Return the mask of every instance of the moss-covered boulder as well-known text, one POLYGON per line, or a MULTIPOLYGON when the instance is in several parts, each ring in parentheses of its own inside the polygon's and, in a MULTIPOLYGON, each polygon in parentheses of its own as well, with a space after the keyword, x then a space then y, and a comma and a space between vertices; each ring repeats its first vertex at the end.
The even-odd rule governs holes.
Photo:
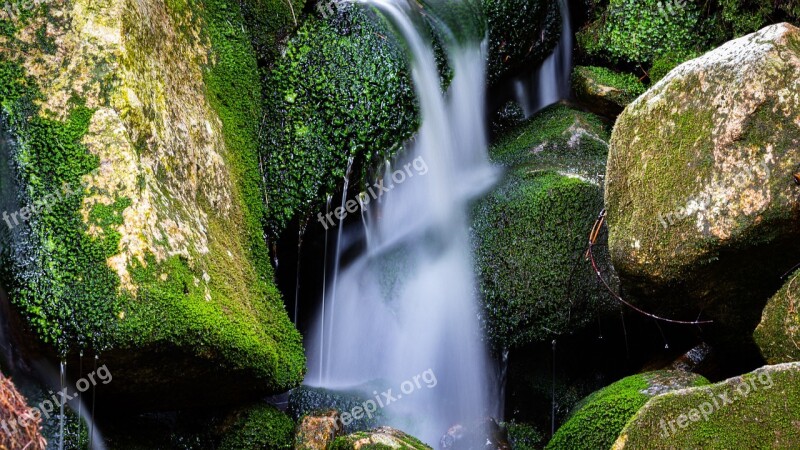
POLYGON ((4 41, 0 62, 0 95, 3 134, 0 158, 12 171, 2 184, 3 205, 8 213, 0 225, 2 280, 21 323, 15 335, 30 345, 30 332, 44 345, 36 351, 66 358, 74 379, 79 378, 77 355, 83 350, 83 367, 90 367, 96 353, 114 374, 115 382, 102 386, 98 402, 117 402, 131 409, 225 402, 288 389, 299 383, 305 371, 301 336, 289 321, 275 283, 262 228, 265 212, 257 148, 261 88, 254 53, 244 29, 238 2, 225 0, 181 1, 96 2, 76 1, 41 4, 3 25, 4 41))
POLYGON ((294 448, 294 442, 293 437, 294 423, 288 415, 270 405, 258 405, 244 412, 222 441, 219 447, 220 450, 239 450, 243 449, 264 450, 288 450, 294 448))
POLYGON ((797 262, 800 251, 800 186, 792 179, 800 161, 800 30, 788 24, 779 24, 730 42, 701 57, 682 64, 625 109, 614 127, 609 154, 605 194, 611 258, 632 299, 637 297, 644 308, 664 316, 680 319, 712 318, 715 322, 712 330, 720 340, 733 341, 749 339, 759 319, 764 303, 780 286, 780 275, 797 262))
POLYGON ((373 430, 356 432, 348 435, 336 438, 330 448, 330 450, 385 450, 390 448, 397 450, 431 450, 431 448, 415 438, 399 430, 388 427, 380 427, 373 430))
POLYGON ((627 450, 660 448, 681 449, 693 448, 712 449, 753 448, 797 448, 800 443, 800 428, 798 424, 800 405, 800 363, 789 363, 773 366, 766 366, 748 374, 708 386, 688 388, 666 393, 650 399, 626 424, 613 446, 614 450, 627 450))
POLYGON ((800 270, 791 276, 783 287, 768 302, 762 313, 761 321, 754 332, 754 338, 768 364, 775 364, 796 361, 800 361, 800 270))
POLYGON ((566 449, 585 450, 605 449, 611 446, 627 422, 651 397, 667 392, 688 387, 705 385, 709 382, 701 376, 679 371, 658 371, 626 377, 588 396, 575 408, 570 417, 557 431, 546 448, 554 450, 562 450, 566 449))
POLYGON ((374 407, 374 400, 366 393, 374 390, 366 387, 362 390, 335 390, 305 386, 301 386, 291 391, 289 398, 289 412, 297 422, 307 415, 316 415, 322 411, 335 410, 339 412, 342 418, 341 429, 342 433, 350 433, 367 430, 376 427, 383 416, 381 410, 374 407), (368 409, 372 411, 367 415, 362 412, 368 409), (361 411, 356 418, 354 411, 361 411))
POLYGON ((267 197, 270 224, 273 232, 280 232, 291 218, 297 215, 304 216, 329 193, 333 193, 346 174, 349 159, 353 158, 355 167, 364 167, 409 137, 417 127, 417 110, 409 69, 402 47, 392 36, 387 24, 370 16, 361 7, 343 7, 339 15, 330 21, 309 17, 289 40, 284 54, 267 74, 265 89, 266 113, 263 128, 266 134, 266 142, 262 150, 267 182, 267 197))
POLYGON ((616 116, 631 102, 645 91, 645 86, 635 75, 628 73, 618 73, 603 67, 594 67, 578 66, 573 69, 572 80, 573 90, 577 99, 584 105, 591 110, 609 117, 616 116))
POLYGON ((561 27, 561 15, 558 0, 482 0, 483 8, 487 18, 489 29, 489 53, 487 78, 491 84, 520 69, 534 67, 548 56, 559 40, 561 27))
MULTIPOLYGON (((592 320, 596 312, 611 304, 584 257, 588 233, 603 205, 600 182, 606 150, 607 134, 601 122, 594 116, 559 105, 546 110, 503 137, 491 148, 491 158, 509 168, 504 180, 475 207, 472 231, 476 248, 476 264, 485 311, 486 328, 490 339, 496 346, 510 348, 546 339, 578 328, 592 320)), ((602 251, 597 251, 598 260, 604 265, 605 256, 602 251)))

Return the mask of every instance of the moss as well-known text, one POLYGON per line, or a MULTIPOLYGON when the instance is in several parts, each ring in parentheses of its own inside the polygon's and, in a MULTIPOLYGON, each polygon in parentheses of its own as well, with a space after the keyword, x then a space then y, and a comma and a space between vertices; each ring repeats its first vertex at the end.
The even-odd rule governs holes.
POLYGON ((532 426, 527 424, 512 421, 505 424, 507 431, 509 444, 512 450, 536 450, 542 448, 545 442, 545 436, 539 430, 532 426))
MULTIPOLYGON (((604 128, 596 117, 560 106, 545 111, 503 137, 492 147, 491 158, 511 167, 500 185, 475 207, 473 223, 477 272, 484 301, 485 325, 489 337, 494 345, 508 348, 545 339, 554 335, 569 332, 593 320, 594 314, 610 305, 609 299, 584 260, 586 237, 603 205, 601 188, 591 180, 600 177, 605 157, 604 128)), ((598 250, 596 257, 604 270, 608 270, 603 252, 598 250)))
MULTIPOLYGON (((41 117, 34 101, 40 96, 33 80, 25 76, 22 68, 12 61, 0 60, 0 100, 8 126, 15 131, 17 143, 11 150, 19 185, 25 186, 18 203, 22 209, 34 207, 39 210, 19 226, 26 230, 24 245, 7 246, 12 249, 3 255, 4 276, 13 294, 11 298, 43 341, 53 345, 63 354, 71 346, 104 348, 113 334, 116 314, 120 310, 116 292, 119 280, 104 262, 116 252, 120 236, 111 232, 95 238, 86 233, 87 227, 78 212, 85 193, 80 178, 98 166, 98 161, 81 143, 93 111, 80 104, 74 105, 64 122, 41 117), (48 208, 42 208, 47 195, 62 194, 62 199, 48 208)), ((98 210, 93 218, 109 231, 115 220, 98 210)))
MULTIPOLYGON (((371 390, 366 388, 362 391, 337 391, 321 388, 302 386, 292 390, 289 399, 289 409, 293 418, 297 421, 306 415, 325 410, 334 409, 342 413, 350 413, 355 407, 360 407, 371 398, 363 393, 371 390)), ((369 417, 365 415, 360 419, 350 420, 343 427, 343 433, 349 433, 367 430, 376 426, 382 418, 382 411, 378 410, 369 417)))
POLYGON ((698 383, 708 384, 707 380, 698 375, 664 371, 635 375, 624 378, 590 395, 579 404, 569 419, 561 426, 548 444, 546 449, 585 449, 590 450, 608 448, 613 444, 619 433, 631 417, 657 392, 679 388, 698 383))
POLYGON ((645 91, 644 85, 635 75, 628 73, 619 73, 603 67, 591 67, 578 66, 573 70, 572 81, 573 88, 577 97, 590 99, 599 97, 622 108, 631 102, 645 91))
POLYGON ((695 52, 687 52, 689 53, 674 51, 672 51, 657 57, 656 57, 648 73, 651 84, 653 84, 659 81, 673 69, 684 62, 700 55, 695 52))
POLYGON ((305 2, 301 0, 244 0, 240 2, 245 25, 257 58, 262 66, 271 66, 279 56, 285 40, 291 31, 296 28, 303 18, 303 10, 305 2))
POLYGON ((796 411, 800 408, 800 368, 796 362, 774 366, 766 366, 753 372, 709 386, 679 390, 654 397, 627 423, 615 445, 614 449, 691 448, 716 449, 743 448, 762 448, 767 442, 771 448, 794 448, 800 440, 796 411), (702 410, 711 411, 703 415, 702 410))
POLYGON ((714 28, 713 19, 709 20, 707 15, 703 14, 701 7, 693 2, 680 2, 676 0, 611 0, 602 15, 577 33, 576 37, 578 45, 587 55, 603 59, 609 63, 635 63, 648 66, 656 58, 673 51, 687 52, 704 50, 711 45, 714 36, 710 33, 714 28))
POLYGON ((337 437, 330 446, 329 450, 399 450, 430 450, 430 448, 419 440, 398 430, 387 427, 382 427, 369 431, 361 431, 343 436, 337 437))
POLYGON ((534 67, 548 56, 556 44, 560 35, 561 19, 558 2, 534 0, 483 0, 483 8, 487 18, 489 30, 489 47, 487 76, 491 85, 506 76, 526 67, 534 67))
POLYGON ((768 302, 762 313, 761 321, 754 333, 754 339, 768 363, 775 364, 800 360, 800 340, 798 336, 800 329, 800 304, 800 271, 796 271, 781 289, 768 302))
POLYGON ((372 20, 360 8, 350 8, 331 23, 309 17, 289 41, 284 55, 266 77, 266 117, 263 126, 266 133, 266 142, 262 150, 268 187, 267 192, 271 230, 279 232, 293 216, 307 214, 316 200, 334 191, 345 175, 348 158, 354 157, 356 166, 367 166, 373 157, 382 159, 385 152, 409 137, 418 126, 417 109, 408 67, 401 47, 387 36, 391 34, 382 22, 372 20))
POLYGON ((291 449, 293 445, 293 435, 294 423, 289 416, 270 405, 260 405, 251 409, 234 425, 232 430, 225 436, 220 445, 220 450, 236 450, 241 449, 264 450, 276 450, 291 449))
MULTIPOLYGON (((40 203, 49 194, 63 191, 69 185, 76 192, 33 217, 4 253, 4 277, 12 289, 11 297, 38 335, 62 354, 90 348, 97 351, 180 346, 196 358, 252 375, 264 382, 262 390, 287 390, 300 382, 306 369, 300 335, 288 319, 274 277, 263 232, 266 217, 262 179, 259 172, 258 131, 262 115, 261 86, 255 55, 243 27, 238 3, 225 0, 209 0, 205 2, 168 2, 168 13, 174 15, 184 12, 189 24, 175 18, 175 24, 203 27, 180 29, 209 47, 204 73, 205 92, 195 93, 213 109, 209 117, 220 119, 223 142, 218 142, 227 177, 231 207, 223 212, 203 196, 196 199, 198 210, 207 213, 207 222, 198 218, 208 236, 208 251, 158 259, 150 252, 126 266, 135 284, 121 289, 120 275, 109 267, 109 258, 120 253, 120 226, 133 198, 112 196, 109 202, 93 203, 85 217, 81 213, 84 197, 109 193, 82 183, 99 162, 81 143, 95 112, 73 95, 69 113, 63 121, 51 120, 47 111, 39 111, 37 100, 42 97, 37 85, 18 64, 4 59, 0 68, 0 95, 6 119, 17 140, 12 155, 21 191, 20 206, 40 203)), ((123 29, 130 31, 125 64, 139 67, 140 59, 152 62, 153 36, 136 28, 134 13, 120 18, 123 29)), ((148 102, 140 118, 135 111, 126 111, 126 123, 136 140, 139 158, 153 155, 149 133, 139 134, 142 129, 158 128, 159 110, 148 102)), ((172 158, 151 182, 138 175, 139 191, 163 180, 169 170, 177 172, 196 161, 181 160, 183 148, 165 150, 172 158)), ((164 209, 171 220, 182 213, 168 203, 177 199, 163 195, 150 209, 156 217, 164 209)))

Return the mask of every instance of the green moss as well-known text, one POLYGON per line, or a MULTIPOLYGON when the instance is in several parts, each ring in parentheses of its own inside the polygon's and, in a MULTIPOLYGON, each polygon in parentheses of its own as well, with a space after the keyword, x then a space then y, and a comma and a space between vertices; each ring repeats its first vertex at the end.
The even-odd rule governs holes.
POLYGON ((508 440, 512 450, 537 450, 543 448, 545 441, 545 437, 539 430, 532 426, 527 424, 514 422, 513 421, 505 424, 508 435, 508 440))
MULTIPOLYGON (((583 259, 587 236, 598 213, 603 207, 602 192, 596 180, 602 172, 606 154, 605 129, 597 117, 558 105, 544 111, 499 139, 490 152, 492 160, 510 167, 502 182, 474 208, 473 225, 477 272, 484 301, 486 331, 493 344, 508 348, 545 339, 583 326, 609 305, 608 297, 583 259)), ((603 252, 599 248, 596 255, 603 270, 608 270, 603 252)))
MULTIPOLYGON (((371 398, 363 393, 373 390, 366 388, 362 391, 339 391, 305 386, 301 386, 291 391, 289 399, 289 409, 293 418, 297 421, 306 415, 325 410, 334 409, 342 413, 350 413, 355 407, 363 407, 363 404, 371 398)), ((370 415, 371 417, 365 415, 359 419, 350 421, 343 425, 343 433, 350 433, 367 430, 376 426, 382 418, 382 413, 380 410, 370 415)))
POLYGON ((4 277, 12 293, 11 298, 43 341, 53 345, 63 354, 72 346, 104 349, 114 331, 115 318, 119 308, 116 292, 119 280, 106 264, 106 259, 116 253, 119 237, 108 228, 116 222, 103 211, 97 211, 93 218, 108 232, 96 238, 88 235, 79 211, 84 195, 81 178, 99 165, 98 161, 80 142, 87 129, 93 111, 78 103, 73 106, 64 122, 43 118, 34 102, 39 96, 37 87, 16 63, 3 59, 0 63, 0 100, 7 125, 16 132, 17 144, 11 150, 19 185, 26 187, 18 199, 20 208, 35 208, 39 210, 18 226, 26 231, 22 242, 8 246, 3 255, 4 277), (61 195, 61 199, 49 208, 42 207, 48 195, 61 195))
POLYGON ((329 450, 356 450, 355 442, 358 442, 358 450, 430 450, 430 448, 419 440, 398 430, 386 427, 382 427, 369 431, 361 431, 343 436, 337 437, 330 446, 329 450))
POLYGON ((660 448, 701 448, 706 449, 761 448, 766 444, 771 448, 795 448, 800 439, 796 412, 800 406, 800 368, 796 362, 774 366, 766 366, 753 372, 712 385, 666 393, 653 398, 630 420, 621 433, 617 447, 628 450, 660 448), (702 415, 702 408, 711 413, 702 415), (691 415, 699 419, 691 421, 691 415))
POLYGON ((264 165, 268 182, 268 198, 270 226, 274 232, 280 231, 294 215, 307 215, 315 201, 334 191, 345 175, 348 158, 354 157, 356 167, 364 167, 406 138, 418 127, 417 111, 408 67, 401 47, 390 38, 391 34, 381 22, 372 20, 358 8, 350 8, 330 24, 314 18, 307 19, 294 36, 290 38, 284 55, 266 77, 266 114, 263 128, 266 133, 266 142, 263 148, 264 165))
POLYGON ((645 91, 645 86, 635 75, 628 73, 619 73, 603 67, 585 66, 576 66, 573 72, 572 83, 576 96, 589 98, 600 97, 621 107, 625 106, 645 91))
POLYGON ((481 292, 484 298, 486 327, 489 337, 495 344, 508 348, 542 340, 580 327, 592 321, 595 313, 607 300, 605 291, 601 290, 583 258, 586 247, 586 237, 598 213, 603 207, 601 190, 597 185, 549 171, 541 172, 523 167, 510 173, 506 181, 480 204, 476 211, 474 230, 479 239, 476 257, 481 292))
POLYGON ((800 290, 800 271, 796 271, 788 280, 781 290, 770 299, 763 311, 761 320, 753 335, 754 339, 768 363, 774 364, 800 360, 800 340, 798 336, 800 329, 800 290))
POLYGON ((242 449, 263 450, 276 450, 291 449, 293 445, 293 435, 294 423, 289 416, 270 405, 260 405, 249 410, 233 427, 232 431, 228 433, 221 443, 219 450, 238 450, 242 449))
POLYGON ((713 37, 708 34, 714 27, 713 20, 704 15, 699 6, 693 2, 679 2, 675 0, 611 0, 599 19, 591 23, 576 35, 578 46, 587 54, 596 58, 602 58, 611 63, 636 63, 648 66, 655 58, 674 51, 688 52, 705 50, 711 43, 713 37))
POLYGON ((610 448, 627 422, 654 394, 699 383, 708 384, 707 380, 697 375, 665 371, 628 376, 590 395, 580 403, 566 423, 561 426, 548 444, 546 449, 583 449, 590 450, 610 448))
POLYGON ((526 67, 534 67, 547 57, 558 41, 561 22, 558 2, 534 0, 483 0, 483 8, 487 18, 489 30, 489 47, 487 77, 492 85, 504 76, 526 67))
MULTIPOLYGON (((39 90, 18 64, 3 59, 0 68, 0 96, 5 118, 18 144, 11 151, 21 191, 20 206, 35 204, 70 185, 75 192, 33 217, 15 241, 3 246, 4 277, 12 292, 11 297, 40 337, 63 354, 80 349, 142 348, 169 343, 183 347, 201 360, 213 360, 233 369, 245 369, 264 382, 264 389, 277 391, 291 388, 301 382, 306 367, 300 335, 288 319, 274 277, 263 232, 266 221, 262 180, 259 169, 258 130, 262 116, 261 85, 256 62, 237 2, 210 0, 202 3, 173 1, 168 4, 170 14, 193 10, 193 24, 204 23, 202 41, 209 46, 209 63, 204 72, 207 99, 220 119, 225 146, 220 149, 231 180, 231 208, 224 217, 215 206, 198 199, 198 207, 208 213, 209 252, 156 260, 154 255, 145 254, 143 263, 135 258, 129 267, 134 289, 120 289, 119 275, 109 267, 108 258, 119 253, 121 216, 133 199, 116 197, 110 205, 94 204, 85 223, 80 211, 84 196, 102 192, 81 185, 82 177, 98 166, 98 160, 80 143, 94 113, 77 98, 71 100, 71 110, 63 122, 52 120, 36 106, 39 90)), ((138 55, 154 43, 134 33, 128 50, 138 55)), ((146 128, 155 117, 155 111, 147 111, 138 126, 146 128)), ((138 141, 140 152, 147 151, 146 139, 138 141)))
POLYGON ((695 52, 684 53, 684 52, 672 51, 656 57, 648 73, 651 84, 658 82, 673 69, 684 62, 700 55, 695 52))
POLYGON ((557 104, 538 113, 530 119, 498 138, 490 147, 490 156, 493 162, 507 166, 535 163, 538 168, 556 168, 563 169, 578 164, 582 166, 582 172, 586 175, 603 172, 608 149, 607 141, 609 137, 608 129, 597 116, 557 104), (581 130, 585 132, 575 146, 568 143, 575 133, 581 130))

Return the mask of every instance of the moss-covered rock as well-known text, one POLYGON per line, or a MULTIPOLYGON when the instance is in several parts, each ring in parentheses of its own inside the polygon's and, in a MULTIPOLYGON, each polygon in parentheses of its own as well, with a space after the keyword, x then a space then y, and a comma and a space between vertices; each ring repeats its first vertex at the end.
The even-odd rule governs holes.
POLYGON ((267 197, 270 227, 277 234, 294 215, 306 216, 313 205, 335 190, 345 175, 350 157, 358 168, 368 165, 373 157, 383 158, 386 152, 410 136, 417 127, 417 109, 407 63, 402 49, 384 23, 368 16, 360 7, 348 7, 330 22, 310 17, 289 40, 284 54, 266 76, 266 115, 263 125, 266 135, 266 142, 262 150, 267 181, 267 197))
POLYGON ((645 86, 635 75, 627 73, 618 73, 603 67, 594 67, 576 66, 573 71, 572 78, 572 86, 577 99, 591 109, 607 116, 614 116, 618 114, 631 102, 645 91, 645 86))
POLYGON ((0 57, 0 100, 3 110, 3 127, 9 134, 0 152, 13 168, 13 182, 3 184, 3 198, 14 204, 2 245, 3 282, 18 313, 51 353, 67 356, 69 370, 77 370, 77 352, 84 350, 87 366, 97 351, 115 374, 115 382, 105 387, 101 401, 124 402, 129 408, 229 401, 287 389, 299 383, 305 370, 301 337, 288 319, 275 284, 261 225, 265 216, 257 146, 261 88, 254 54, 243 28, 238 3, 225 0, 190 1, 90 2, 78 0, 37 6, 29 17, 16 20, 0 57))
POLYGON ((220 450, 239 450, 243 449, 262 450, 287 450, 293 448, 293 437, 294 423, 288 415, 270 405, 259 405, 245 412, 222 441, 219 447, 220 450))
POLYGON ((772 297, 768 302, 762 313, 761 321, 754 332, 754 338, 768 364, 776 364, 800 360, 800 271, 796 271, 788 280, 781 290, 772 297))
MULTIPOLYGON (((490 339, 496 346, 511 348, 577 329, 594 318, 596 312, 610 305, 604 289, 598 285, 594 273, 583 258, 588 234, 602 206, 602 192, 599 181, 606 148, 606 132, 597 118, 559 105, 543 112, 502 138, 491 150, 492 159, 510 168, 504 180, 475 207, 473 225, 476 250, 476 264, 485 310, 485 325, 490 339)), ((604 264, 604 253, 597 251, 598 260, 604 264)))
POLYGON ((700 314, 715 321, 712 331, 722 340, 748 340, 758 322, 764 303, 779 287, 779 276, 796 262, 800 246, 800 187, 792 180, 800 159, 800 96, 800 30, 788 24, 779 24, 730 42, 701 57, 682 64, 625 109, 614 127, 609 154, 605 196, 611 258, 632 298, 637 297, 644 308, 666 317, 693 320, 700 314))
POLYGON ((528 424, 511 421, 504 424, 507 431, 509 444, 512 450, 534 450, 541 449, 544 445, 546 441, 545 437, 542 432, 533 426, 528 424))
POLYGON ((558 0, 482 0, 483 8, 487 17, 489 29, 488 79, 491 85, 504 76, 524 67, 534 67, 545 59, 556 45, 560 36, 561 18, 558 0))
POLYGON ((747 448, 797 448, 800 443, 800 429, 797 424, 800 407, 800 363, 788 363, 779 365, 763 367, 753 372, 709 386, 688 388, 666 393, 650 399, 625 426, 613 446, 614 450, 666 448, 682 449, 691 448, 714 449, 747 448))
POLYGON ((657 371, 627 377, 590 395, 577 406, 569 419, 561 426, 548 444, 547 449, 569 449, 592 450, 609 448, 630 418, 651 398, 662 393, 689 387, 707 385, 708 381, 699 375, 676 371, 657 371))
POLYGON ((338 411, 343 417, 341 432, 346 433, 368 430, 377 426, 382 418, 382 411, 378 410, 367 415, 360 412, 358 419, 351 413, 357 408, 364 411, 367 402, 372 401, 370 397, 363 393, 373 390, 367 388, 360 390, 335 390, 305 386, 301 386, 291 391, 289 398, 289 412, 296 421, 307 415, 315 415, 320 412, 332 409, 338 411))
POLYGON ((390 449, 401 450, 430 450, 431 448, 415 438, 399 430, 388 427, 381 427, 368 431, 361 431, 337 438, 333 443, 329 450, 386 450, 390 449))

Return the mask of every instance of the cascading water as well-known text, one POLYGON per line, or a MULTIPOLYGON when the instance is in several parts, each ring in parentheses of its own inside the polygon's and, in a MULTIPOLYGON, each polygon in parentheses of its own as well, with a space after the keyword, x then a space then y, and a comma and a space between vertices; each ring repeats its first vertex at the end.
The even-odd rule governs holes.
MULTIPOLYGON (((417 6, 390 0, 370 1, 393 25, 411 53, 412 71, 423 121, 417 137, 386 170, 381 182, 390 190, 378 198, 359 198, 364 207, 367 248, 352 262, 342 268, 329 290, 336 292, 336 303, 320 314, 309 341, 309 381, 328 388, 350 388, 368 383, 367 396, 381 400, 382 412, 388 423, 434 444, 450 426, 498 414, 488 400, 493 397, 491 365, 482 339, 468 230, 468 203, 494 183, 497 173, 488 162, 484 120, 486 28, 478 6, 467 1, 454 4, 461 9, 457 24, 439 21, 453 75, 447 96, 441 93, 441 80, 430 41, 421 30, 422 16, 417 6), (471 33, 464 31, 465 17, 476 19, 471 33), (392 388, 393 402, 378 396, 392 388)), ((435 15, 435 6, 425 10, 428 19, 435 15)), ((335 257, 338 261, 344 248, 335 257)))
POLYGON ((568 0, 559 0, 558 3, 562 24, 560 39, 553 51, 543 62, 539 68, 532 75, 519 79, 515 82, 515 93, 518 104, 522 107, 526 117, 530 116, 547 106, 569 97, 570 93, 570 75, 572 67, 573 36, 569 9, 568 0))

